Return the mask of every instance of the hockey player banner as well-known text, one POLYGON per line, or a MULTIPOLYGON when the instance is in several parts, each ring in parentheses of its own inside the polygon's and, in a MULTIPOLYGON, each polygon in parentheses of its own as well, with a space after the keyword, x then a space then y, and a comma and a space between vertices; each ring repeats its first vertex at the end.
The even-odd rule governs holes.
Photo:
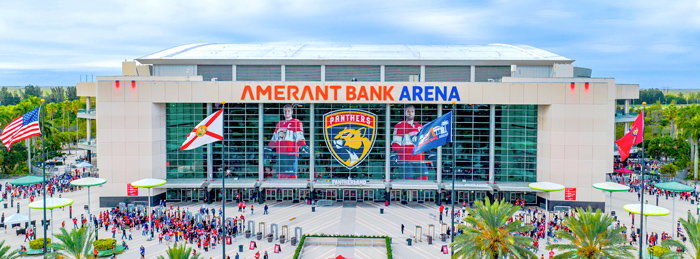
POLYGON ((451 141, 452 135, 451 136, 452 124, 452 112, 448 112, 448 113, 429 123, 422 127, 422 128, 417 135, 417 141, 411 154, 416 155, 432 149, 443 145, 451 141))
POLYGON ((346 109, 330 112, 324 115, 324 137, 327 145, 334 159, 347 168, 351 169, 359 165, 369 154, 375 142, 377 133, 377 115, 363 110, 346 109))

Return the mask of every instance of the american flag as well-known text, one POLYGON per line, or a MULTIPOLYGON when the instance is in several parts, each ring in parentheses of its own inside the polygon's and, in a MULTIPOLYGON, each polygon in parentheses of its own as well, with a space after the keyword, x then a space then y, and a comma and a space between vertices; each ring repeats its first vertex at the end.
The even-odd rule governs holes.
POLYGON ((7 147, 9 152, 11 145, 15 143, 33 136, 41 135, 39 124, 39 113, 41 106, 21 116, 14 120, 5 127, 0 137, 3 144, 7 147))

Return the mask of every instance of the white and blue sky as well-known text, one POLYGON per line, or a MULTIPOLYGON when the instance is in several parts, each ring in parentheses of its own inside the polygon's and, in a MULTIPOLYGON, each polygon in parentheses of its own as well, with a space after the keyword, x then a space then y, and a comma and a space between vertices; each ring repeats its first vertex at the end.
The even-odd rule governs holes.
POLYGON ((135 59, 167 48, 192 43, 266 43, 270 42, 435 45, 483 45, 492 43, 523 44, 544 49, 576 61, 574 65, 592 68, 594 77, 613 77, 620 83, 638 84, 643 88, 700 89, 700 0, 650 1, 646 0, 556 1, 531 0, 467 1, 419 0, 382 1, 374 0, 336 1, 323 0, 281 1, 256 0, 140 1, 63 1, 3 1, 0 7, 0 86, 23 86, 29 84, 43 86, 70 86, 92 75, 120 75, 122 61, 135 59))

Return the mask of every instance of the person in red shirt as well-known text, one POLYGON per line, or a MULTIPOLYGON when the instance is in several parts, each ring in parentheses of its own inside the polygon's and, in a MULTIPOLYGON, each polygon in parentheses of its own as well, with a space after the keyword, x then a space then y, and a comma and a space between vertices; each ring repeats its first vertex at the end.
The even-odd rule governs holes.
POLYGON ((554 253, 552 249, 551 251, 550 249, 549 256, 550 259, 554 257, 554 253))
POLYGON ((292 117, 294 105, 288 104, 283 107, 284 120, 278 122, 275 128, 272 138, 268 145, 269 146, 268 150, 274 149, 277 154, 277 160, 275 165, 275 169, 278 174, 278 178, 297 178, 298 166, 298 158, 300 153, 308 153, 308 147, 306 144, 304 134, 304 127, 301 121, 292 117))
POLYGON ((391 146, 394 153, 398 155, 397 158, 399 162, 398 167, 403 179, 413 180, 414 178, 421 180, 428 180, 428 171, 424 162, 425 158, 423 153, 415 155, 412 154, 414 148, 417 141, 417 136, 423 125, 414 121, 415 115, 415 107, 412 105, 407 105, 404 110, 405 120, 400 122, 394 126, 393 136, 391 146))
POLYGON ((257 251, 254 256, 256 258, 254 259, 259 259, 260 258, 260 254, 259 251, 257 251))

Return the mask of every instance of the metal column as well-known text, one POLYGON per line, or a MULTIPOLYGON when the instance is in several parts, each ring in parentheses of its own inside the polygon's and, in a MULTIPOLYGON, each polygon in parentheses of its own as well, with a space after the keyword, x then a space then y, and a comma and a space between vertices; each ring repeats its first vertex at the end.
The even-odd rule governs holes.
POLYGON ((494 170, 495 148, 495 104, 490 104, 489 131, 489 183, 493 184, 495 180, 494 170))

